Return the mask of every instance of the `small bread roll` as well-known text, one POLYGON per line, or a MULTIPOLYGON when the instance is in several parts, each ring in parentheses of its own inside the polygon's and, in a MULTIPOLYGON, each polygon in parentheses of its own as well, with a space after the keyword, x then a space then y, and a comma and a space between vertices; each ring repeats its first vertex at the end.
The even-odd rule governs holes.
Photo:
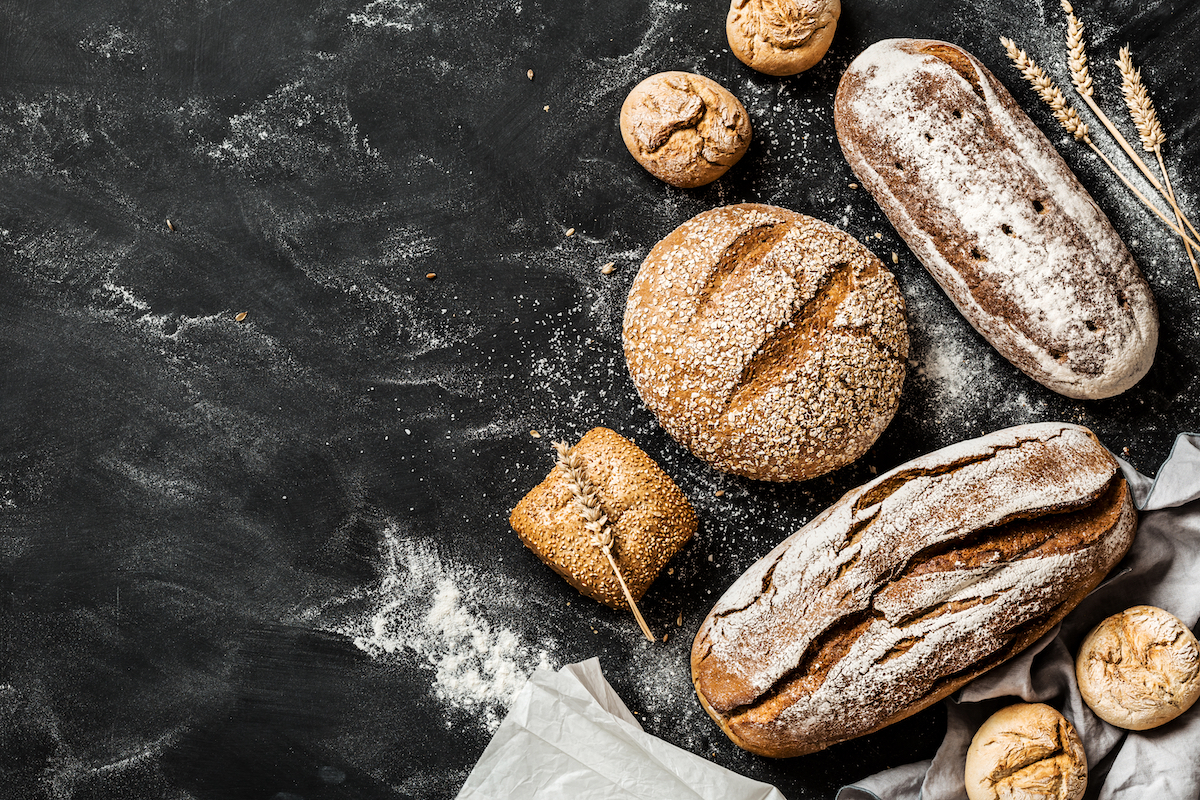
POLYGON ((617 610, 629 607, 611 567, 577 502, 570 483, 578 477, 585 485, 581 487, 601 516, 601 524, 612 536, 611 552, 635 602, 641 598, 666 563, 691 538, 697 527, 696 513, 680 489, 645 452, 617 433, 607 428, 593 428, 568 452, 581 474, 573 476, 561 459, 546 478, 520 501, 510 516, 510 523, 525 545, 581 593, 617 610))
POLYGON ((980 727, 973 739, 966 756, 965 781, 968 800, 1075 800, 1082 798, 1087 785, 1087 761, 1081 742, 1073 726, 1059 712, 1047 705, 1022 703, 1007 707, 993 715, 980 727))
POLYGON ((751 127, 745 108, 735 96, 715 81, 702 76, 684 72, 665 72, 650 76, 634 87, 624 102, 620 114, 620 127, 623 139, 632 156, 654 176, 667 183, 680 188, 695 188, 712 182, 722 175, 746 153, 751 140, 751 127))
POLYGON ((1135 606, 1102 621, 1084 640, 1076 660, 1076 674, 1082 698, 1099 717, 1116 726, 1132 730, 1145 730, 1164 724, 1186 711, 1200 697, 1200 647, 1195 636, 1179 619, 1162 609, 1150 606, 1135 606))
POLYGON ((791 76, 811 68, 825 55, 832 41, 841 9, 840 0, 732 0, 727 18, 726 30, 730 47, 737 58, 755 70, 772 76, 791 76))

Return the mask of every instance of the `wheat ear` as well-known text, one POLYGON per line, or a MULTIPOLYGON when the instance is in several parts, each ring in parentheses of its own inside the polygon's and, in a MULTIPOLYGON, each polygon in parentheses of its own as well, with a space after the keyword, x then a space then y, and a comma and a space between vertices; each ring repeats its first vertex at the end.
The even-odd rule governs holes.
POLYGON ((1031 58, 1008 37, 999 37, 1010 58, 1039 95, 1049 106, 1060 123, 1074 138, 1087 144, 1137 198, 1161 219, 1167 227, 1196 247, 1195 242, 1187 238, 1185 233, 1141 193, 1103 152, 1097 147, 1088 134, 1087 125, 1081 119, 1076 110, 1067 103, 1060 89, 1031 58))
MULTIPOLYGON (((1191 226, 1179 207, 1162 161, 1160 145, 1165 139, 1149 96, 1140 80, 1140 72, 1134 70, 1128 48, 1122 48, 1119 63, 1123 79, 1123 92, 1141 136, 1144 149, 1156 153, 1163 179, 1161 184, 1143 160, 1094 100, 1092 83, 1088 68, 1083 26, 1068 0, 1059 0, 1067 19, 1066 42, 1068 52, 1068 65, 1074 86, 1077 92, 1135 165, 1170 205, 1174 213, 1177 226, 1182 229, 1185 223, 1191 226), (1151 140, 1157 143, 1152 147, 1146 144, 1151 140), (1144 119, 1147 130, 1138 121, 1144 119)), ((1183 236, 1186 254, 1200 285, 1200 271, 1191 247, 1183 236)), ((1192 228, 1193 235, 1200 235, 1192 228)))
MULTIPOLYGON (((1122 92, 1132 119, 1138 131, 1144 150, 1154 153, 1166 188, 1166 196, 1173 208, 1178 224, 1192 226, 1179 207, 1163 160, 1161 148, 1166 139, 1151 98, 1141 79, 1140 69, 1134 67, 1129 47, 1120 48, 1117 64, 1122 77, 1122 92)), ((1189 244, 1185 239, 1184 246, 1199 287, 1200 285, 1200 268, 1189 244)))
POLYGON ((599 501, 598 491, 588 478, 582 458, 564 442, 554 442, 553 446, 557 454, 557 465, 566 473, 568 486, 573 496, 573 501, 584 520, 584 528, 591 536, 591 544, 597 547, 604 553, 617 579, 621 589, 643 633, 650 642, 656 641, 649 629, 629 590, 612 554, 613 534, 599 501))

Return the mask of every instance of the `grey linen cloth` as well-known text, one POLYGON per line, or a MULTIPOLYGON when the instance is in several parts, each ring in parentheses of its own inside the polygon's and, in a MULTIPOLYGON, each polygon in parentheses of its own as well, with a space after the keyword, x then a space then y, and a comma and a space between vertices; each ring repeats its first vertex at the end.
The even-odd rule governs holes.
POLYGON ((1088 798, 1179 800, 1200 798, 1200 704, 1164 726, 1143 732, 1124 731, 1098 719, 1080 698, 1074 672, 1074 654, 1085 635, 1104 618, 1134 605, 1146 604, 1166 609, 1194 629, 1200 616, 1200 434, 1180 434, 1154 481, 1120 461, 1140 514, 1138 531, 1129 553, 1102 585, 1093 592, 1053 630, 1013 660, 972 682, 949 701, 946 737, 933 759, 881 772, 840 790, 836 800, 961 800, 965 797, 964 772, 966 751, 976 730, 988 716, 1006 705, 1021 701, 1046 703, 1060 710, 1074 725, 1083 742, 1089 764, 1088 798))

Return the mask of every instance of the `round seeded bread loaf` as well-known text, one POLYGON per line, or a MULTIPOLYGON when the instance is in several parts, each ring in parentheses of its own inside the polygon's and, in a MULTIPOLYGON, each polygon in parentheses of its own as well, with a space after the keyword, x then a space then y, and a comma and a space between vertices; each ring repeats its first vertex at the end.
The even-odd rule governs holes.
POLYGON ((905 373, 908 344, 904 301, 893 276, 873 254, 851 236, 819 220, 769 205, 743 204, 709 210, 683 224, 653 248, 632 284, 624 319, 624 351, 637 391, 666 430, 696 455, 722 471, 760 480, 797 481, 819 476, 855 460, 875 442, 896 412, 905 373))

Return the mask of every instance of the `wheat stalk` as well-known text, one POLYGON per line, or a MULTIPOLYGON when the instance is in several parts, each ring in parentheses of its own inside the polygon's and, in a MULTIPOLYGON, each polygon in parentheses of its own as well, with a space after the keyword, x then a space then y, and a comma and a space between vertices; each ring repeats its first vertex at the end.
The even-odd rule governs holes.
POLYGON ((1013 40, 1006 37, 999 37, 1010 58, 1039 95, 1050 107, 1056 118, 1068 133, 1072 134, 1076 140, 1085 142, 1135 196, 1162 220, 1166 226, 1193 246, 1198 246, 1161 211, 1143 195, 1098 147, 1089 135, 1088 128, 1073 107, 1069 105, 1058 87, 1025 51, 1018 48, 1013 40))
POLYGON ((1057 85, 1024 51, 1019 49, 1013 40, 1005 37, 1000 37, 1000 41, 1005 48, 1010 58, 1039 95, 1049 106, 1061 125, 1078 140, 1088 140, 1088 127, 1082 120, 1075 109, 1067 103, 1063 94, 1057 85))
POLYGON ((643 633, 650 642, 655 641, 629 590, 612 554, 613 535, 600 503, 597 490, 588 477, 582 458, 564 442, 554 442, 553 446, 557 454, 557 465, 566 473, 568 486, 573 496, 573 501, 584 520, 584 528, 591 536, 591 543, 604 553, 617 579, 621 589, 643 633))
MULTIPOLYGON (((1068 0, 1059 0, 1067 19, 1066 42, 1068 52, 1067 63, 1076 91, 1150 183, 1169 203, 1175 216, 1175 224, 1181 231, 1186 223, 1194 235, 1200 236, 1179 208, 1162 159, 1160 146, 1165 138, 1148 94, 1140 79, 1140 72, 1134 69, 1128 47, 1122 48, 1118 63, 1123 79, 1123 92, 1141 137, 1144 149, 1155 152, 1163 179, 1161 183, 1127 140, 1094 101, 1092 81, 1089 73, 1082 24, 1068 0)), ((1200 286, 1200 268, 1186 236, 1182 236, 1186 254, 1200 286)))
MULTIPOLYGON (((1178 223, 1181 227, 1186 223, 1191 226, 1179 207, 1163 160, 1161 148, 1166 139, 1150 96, 1141 79, 1140 69, 1134 67, 1129 46, 1120 48, 1117 64, 1122 77, 1122 92, 1132 119, 1138 131, 1144 150, 1154 153, 1166 188, 1166 195, 1172 206, 1178 223)), ((1184 246, 1199 287, 1200 285, 1200 268, 1190 246, 1185 238, 1184 246)))
POLYGON ((1093 89, 1088 67, 1084 40, 1082 32, 1082 24, 1075 15, 1071 4, 1065 0, 1061 0, 1061 5, 1068 18, 1067 41, 1069 53, 1068 63, 1075 88, 1084 98, 1091 98, 1093 94, 1093 89))

